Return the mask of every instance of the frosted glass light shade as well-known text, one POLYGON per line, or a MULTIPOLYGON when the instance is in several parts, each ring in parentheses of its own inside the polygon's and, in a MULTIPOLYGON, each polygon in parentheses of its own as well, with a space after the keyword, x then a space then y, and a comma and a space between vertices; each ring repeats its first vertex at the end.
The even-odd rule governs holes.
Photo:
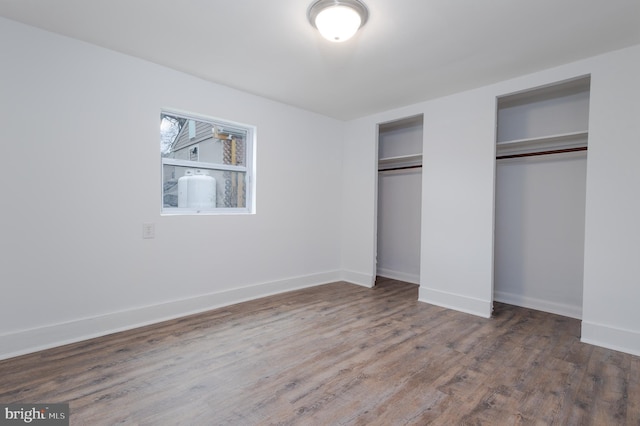
POLYGON ((311 24, 316 27, 323 37, 333 42, 342 42, 351 38, 366 21, 368 17, 368 11, 365 5, 359 0, 318 0, 310 6, 308 13, 308 17, 311 24))
POLYGON ((327 8, 320 12, 316 18, 315 23, 321 35, 325 38, 331 41, 338 42, 346 41, 354 35, 360 27, 361 19, 357 12, 353 9, 349 7, 340 5, 327 8))

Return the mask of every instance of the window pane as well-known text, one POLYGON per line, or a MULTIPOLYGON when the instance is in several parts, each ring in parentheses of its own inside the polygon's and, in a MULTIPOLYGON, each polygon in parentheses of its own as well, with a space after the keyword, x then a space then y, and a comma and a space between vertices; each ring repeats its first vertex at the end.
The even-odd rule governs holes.
POLYGON ((161 151, 163 157, 208 163, 246 166, 246 148, 247 130, 220 123, 201 121, 163 113, 161 117, 161 151))
POLYGON ((217 208, 246 208, 246 172, 241 172, 210 169, 200 169, 164 164, 163 169, 163 204, 164 208, 176 207, 203 210, 217 208))
POLYGON ((213 118, 199 117, 195 115, 161 111, 160 141, 162 172, 162 212, 172 214, 229 213, 253 213, 254 209, 252 192, 255 181, 253 174, 255 127, 213 118))

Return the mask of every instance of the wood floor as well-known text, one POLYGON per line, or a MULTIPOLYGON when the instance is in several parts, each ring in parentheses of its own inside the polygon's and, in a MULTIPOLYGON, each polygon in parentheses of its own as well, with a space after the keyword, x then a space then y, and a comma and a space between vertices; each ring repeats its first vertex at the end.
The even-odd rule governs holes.
POLYGON ((579 320, 497 303, 494 318, 485 319, 417 302, 418 286, 380 278, 374 290, 340 282, 270 297, 184 318, 0 362, 0 403, 69 402, 71 425, 381 425, 503 425, 519 424, 562 425, 640 425, 640 357, 579 343, 579 320))

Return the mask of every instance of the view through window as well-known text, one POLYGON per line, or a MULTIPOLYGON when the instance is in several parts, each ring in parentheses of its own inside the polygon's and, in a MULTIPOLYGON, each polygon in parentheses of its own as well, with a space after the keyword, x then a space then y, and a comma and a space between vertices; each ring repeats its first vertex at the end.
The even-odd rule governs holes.
POLYGON ((160 144, 162 167, 162 212, 170 214, 229 213, 253 213, 253 147, 256 128, 224 121, 162 111, 160 119, 160 144))

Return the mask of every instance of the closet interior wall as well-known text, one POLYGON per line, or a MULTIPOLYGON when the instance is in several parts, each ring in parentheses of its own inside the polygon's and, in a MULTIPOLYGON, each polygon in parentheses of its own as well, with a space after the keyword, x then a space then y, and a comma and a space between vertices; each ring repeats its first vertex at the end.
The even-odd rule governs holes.
POLYGON ((377 275, 418 284, 420 279, 420 247, 421 211, 423 120, 421 115, 378 125, 378 183, 377 228, 377 257, 376 261, 377 275))
POLYGON ((498 98, 497 110, 496 189, 494 275, 494 300, 581 319, 584 258, 585 204, 588 130, 589 92, 590 81, 587 76, 542 88, 498 98))

